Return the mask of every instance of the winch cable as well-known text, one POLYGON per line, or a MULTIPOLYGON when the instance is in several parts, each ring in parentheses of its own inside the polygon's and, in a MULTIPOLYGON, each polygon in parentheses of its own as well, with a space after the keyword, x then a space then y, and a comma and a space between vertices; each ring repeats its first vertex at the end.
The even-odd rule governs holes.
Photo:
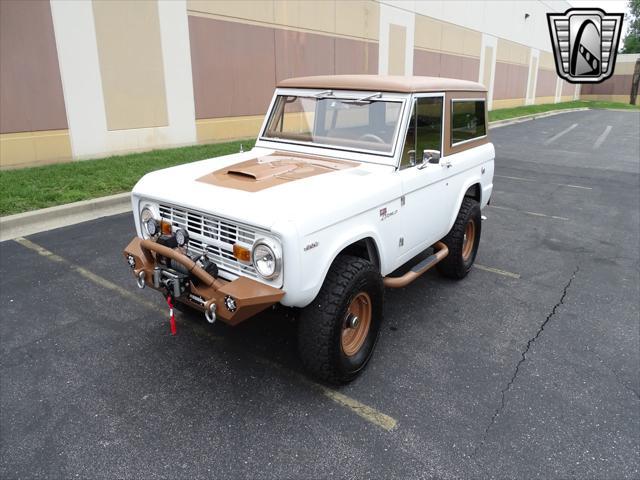
POLYGON ((166 300, 169 307, 170 324, 171 334, 176 336, 177 332, 174 311, 171 295, 168 295, 166 300))

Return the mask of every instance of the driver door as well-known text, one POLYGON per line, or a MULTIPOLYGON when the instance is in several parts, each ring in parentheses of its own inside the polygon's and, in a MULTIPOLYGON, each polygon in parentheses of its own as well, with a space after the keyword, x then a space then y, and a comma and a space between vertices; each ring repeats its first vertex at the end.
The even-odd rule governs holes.
POLYGON ((444 106, 444 94, 424 94, 414 98, 412 112, 400 164, 400 174, 403 191, 404 203, 402 210, 403 223, 402 228, 404 247, 401 252, 400 262, 404 263, 445 236, 448 230, 454 196, 447 180, 449 173, 448 163, 441 159, 443 150, 444 106))

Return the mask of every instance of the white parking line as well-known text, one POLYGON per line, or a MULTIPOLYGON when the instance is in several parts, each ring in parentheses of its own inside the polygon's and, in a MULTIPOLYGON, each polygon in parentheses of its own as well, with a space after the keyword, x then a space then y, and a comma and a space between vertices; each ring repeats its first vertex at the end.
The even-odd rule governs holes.
POLYGON ((593 149, 598 149, 606 139, 612 129, 612 126, 608 125, 603 132, 597 139, 593 146, 593 149))
POLYGON ((494 177, 501 178, 509 179, 513 180, 529 182, 536 182, 536 180, 519 177, 509 176, 499 175, 495 175, 494 173, 494 177))
MULTIPOLYGON (((159 314, 166 314, 166 308, 162 308, 158 305, 149 301, 86 269, 77 265, 33 242, 22 237, 17 237, 14 241, 25 247, 54 262, 65 265, 88 280, 102 287, 112 291, 159 314)), ((324 395, 339 405, 348 409, 365 420, 387 431, 393 430, 397 425, 397 421, 393 418, 344 394, 320 384, 311 381, 302 376, 300 380, 316 388, 324 395)), ((280 365, 251 353, 247 352, 258 360, 267 362, 280 370, 287 370, 280 365)), ((215 340, 221 338, 209 335, 208 337, 215 340)))
POLYGON ((547 215, 542 213, 526 211, 519 210, 514 208, 501 206, 492 205, 488 205, 488 207, 498 209, 517 212, 533 216, 540 217, 549 218, 559 220, 568 221, 570 218, 564 217, 551 215, 547 215))
POLYGON ((550 144, 556 140, 572 130, 578 126, 577 122, 576 124, 573 124, 569 127, 550 138, 546 141, 544 143, 545 146, 550 144))
MULTIPOLYGON (((519 177, 499 175, 494 175, 494 177, 499 178, 511 179, 512 180, 528 182, 538 182, 538 180, 519 177)), ((592 187, 588 187, 569 184, 553 184, 556 185, 565 187, 574 188, 588 190, 592 190, 592 187)))

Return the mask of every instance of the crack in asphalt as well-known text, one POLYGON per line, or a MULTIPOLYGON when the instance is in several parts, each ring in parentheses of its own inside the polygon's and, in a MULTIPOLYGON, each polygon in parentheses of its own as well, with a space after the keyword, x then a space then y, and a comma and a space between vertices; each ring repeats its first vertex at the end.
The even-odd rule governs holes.
POLYGON ((526 360, 526 356, 532 346, 540 336, 548 323, 555 315, 559 307, 563 305, 569 289, 579 270, 579 265, 576 268, 565 286, 564 286, 560 300, 553 306, 550 312, 541 324, 533 337, 529 339, 525 347, 510 379, 506 386, 502 389, 500 406, 495 411, 489 423, 483 433, 481 441, 477 445, 470 456, 471 458, 475 457, 479 450, 485 443, 489 434, 497 419, 504 409, 506 405, 506 393, 510 390, 518 375, 521 366, 526 360))

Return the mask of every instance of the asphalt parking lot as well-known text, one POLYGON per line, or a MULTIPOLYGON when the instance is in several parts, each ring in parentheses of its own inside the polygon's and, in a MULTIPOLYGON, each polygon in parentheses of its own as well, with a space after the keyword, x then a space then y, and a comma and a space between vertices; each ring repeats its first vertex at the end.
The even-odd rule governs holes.
POLYGON ((232 329, 221 325, 209 326, 201 315, 178 315, 178 336, 170 337, 166 308, 160 295, 150 290, 138 291, 120 252, 134 233, 130 214, 110 217, 2 243, 0 249, 0 478, 183 478, 224 477, 271 478, 487 478, 640 478, 640 290, 640 112, 587 111, 564 114, 496 129, 490 133, 497 150, 495 188, 491 206, 486 209, 477 266, 463 282, 446 281, 432 271, 404 289, 387 291, 384 328, 376 353, 363 376, 345 388, 331 389, 306 378, 296 357, 295 324, 274 310, 232 329))

